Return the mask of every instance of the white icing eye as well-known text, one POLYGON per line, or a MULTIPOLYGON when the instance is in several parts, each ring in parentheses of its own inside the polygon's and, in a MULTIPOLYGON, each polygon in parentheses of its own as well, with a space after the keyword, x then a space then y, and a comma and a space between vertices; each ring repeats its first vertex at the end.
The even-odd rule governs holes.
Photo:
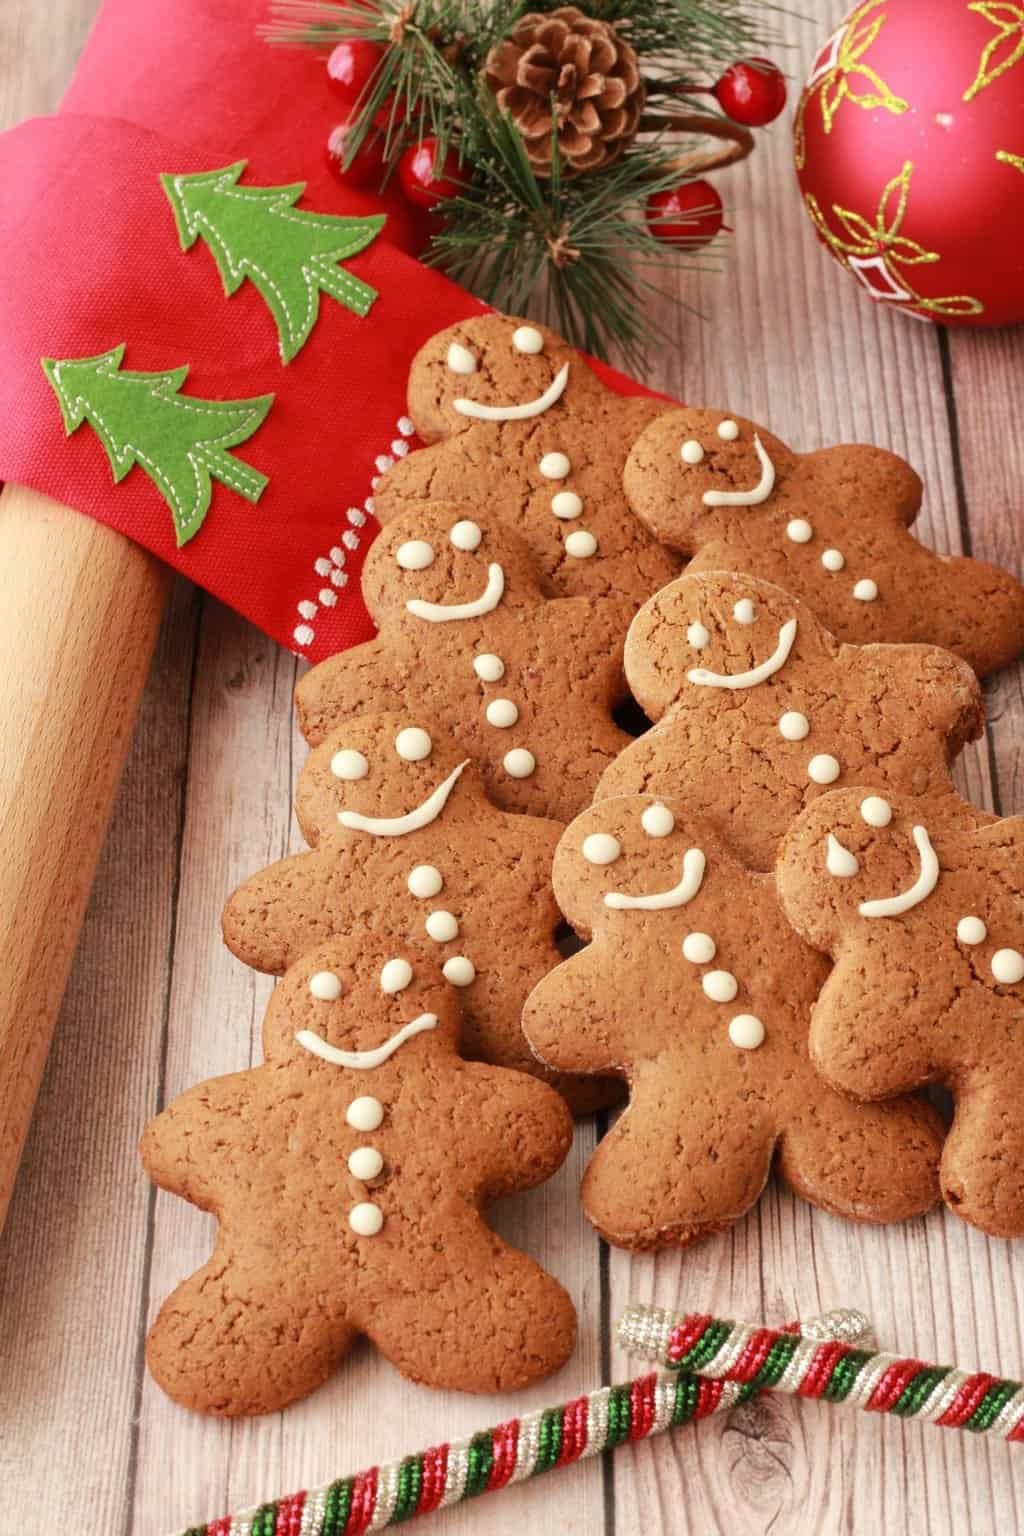
POLYGON ((687 960, 694 964, 707 964, 714 958, 716 951, 716 944, 711 936, 702 932, 697 931, 687 934, 682 943, 682 953, 687 960))
POLYGON ((706 973, 702 978, 702 989, 711 1000, 719 1002, 728 1002, 734 999, 738 990, 738 984, 734 975, 728 971, 717 970, 706 973))
POLYGON ((531 326, 521 326, 516 329, 512 338, 513 348, 522 354, 535 355, 543 351, 544 337, 539 330, 531 326))
POLYGON ((860 867, 856 856, 841 844, 834 834, 829 833, 827 840, 826 867, 830 875, 839 878, 851 878, 857 875, 860 867))
POLYGON ((687 439, 682 444, 680 450, 680 457, 683 462, 691 466, 699 464, 705 457, 703 446, 695 439, 687 439))
POLYGON ((587 836, 582 843, 582 855, 590 864, 601 866, 606 865, 618 859, 621 854, 621 844, 613 835, 605 833, 594 833, 587 836))
POLYGON ((539 472, 543 477, 553 480, 560 480, 566 478, 571 470, 571 463, 569 457, 563 452, 554 451, 544 455, 539 464, 539 472))
POLYGON ((519 717, 519 710, 513 701, 506 699, 495 699, 488 704, 485 712, 488 723, 494 727, 504 729, 512 727, 517 721, 519 717))
POLYGON ((739 1014, 731 1020, 728 1027, 728 1033, 731 1043, 739 1049, 754 1050, 761 1046, 765 1038, 764 1024, 756 1016, 749 1014, 739 1014))
POLYGON ((346 1121, 352 1128, 362 1131, 373 1131, 379 1127, 384 1117, 384 1107, 380 1100, 371 1095, 359 1096, 349 1104, 346 1113, 346 1121))
POLYGON ((556 517, 565 520, 573 519, 581 515, 583 508, 583 502, 576 492, 564 489, 553 496, 551 502, 551 510, 556 517))
POLYGON ((432 741, 427 731, 417 727, 409 727, 401 730, 395 740, 395 749, 399 757, 410 762, 420 761, 428 757, 432 750, 432 741))
POLYGON ((315 999, 323 1001, 336 1001, 342 994, 343 988, 340 978, 333 972, 324 970, 316 973, 309 979, 309 992, 315 999))
POLYGON ((348 1169, 353 1176, 363 1182, 376 1178, 381 1172, 383 1168, 383 1157, 377 1149, 370 1147, 360 1147, 353 1150, 348 1159, 348 1169))
POLYGON ((839 549, 829 548, 822 553, 821 562, 824 568, 830 572, 835 573, 841 571, 845 565, 845 558, 839 549))
POLYGON ((451 529, 449 537, 453 546, 461 551, 469 552, 478 548, 482 539, 482 532, 478 524, 470 520, 463 520, 456 523, 451 529))
POLYGON ((731 419, 725 419, 718 424, 717 430, 717 434, 720 439, 724 441, 735 441, 739 435, 739 427, 736 421, 731 419))
POLYGON ((868 602, 876 600, 879 594, 879 590, 875 581, 869 578, 864 578, 857 581, 853 588, 853 596, 857 601, 868 602))
POLYGON ((457 342, 452 342, 449 346, 447 354, 447 367, 452 372, 461 375, 471 375, 477 370, 477 361, 473 354, 463 345, 457 342))
POLYGON ((987 928, 984 922, 976 916, 965 916, 958 921, 956 932, 957 939, 964 944, 972 946, 982 943, 987 936, 987 928))
POLYGON ((815 783, 822 785, 834 782, 839 776, 841 769, 839 762, 835 757, 829 754, 817 754, 809 761, 807 769, 808 777, 815 783))
POLYGON ((425 926, 428 936, 436 942, 442 943, 451 941, 458 935, 459 929, 458 921, 452 913, 444 910, 438 910, 429 914, 426 920, 425 926))
POLYGON ((350 1209, 349 1216, 349 1224, 352 1231, 358 1235, 367 1237, 379 1234, 383 1226, 384 1218, 380 1207, 372 1202, 361 1202, 350 1209))
POLYGON ((596 553, 598 545, 595 536, 587 530, 576 530, 567 536, 564 545, 567 554, 575 558, 587 558, 592 556, 596 553))
POLYGON ((368 773, 368 761, 362 753, 354 749, 341 749, 332 756, 330 766, 331 772, 336 778, 346 781, 355 781, 366 777, 368 773))
POLYGON ((443 878, 440 871, 436 867, 429 865, 418 865, 410 873, 407 880, 408 889, 413 896, 422 899, 430 898, 438 894, 443 887, 443 878))
POLYGON ((807 718, 801 711, 787 711, 780 718, 778 724, 779 732, 785 740, 794 742, 802 740, 809 734, 810 724, 807 718))
POLYGON ((504 755, 503 766, 511 778, 521 779, 531 776, 536 769, 536 760, 532 752, 524 748, 514 748, 504 755))
POLYGON ((473 666, 477 677, 486 682, 496 682, 504 676, 505 666, 501 658, 494 653, 483 653, 474 658, 473 666))
POLYGON ((809 521, 800 518, 790 520, 787 525, 786 532, 788 539, 795 543, 801 544, 809 542, 813 536, 813 528, 809 521))
POLYGON ((411 964, 403 958, 395 958, 387 961, 383 967, 380 976, 381 989, 386 993, 393 994, 404 990, 410 983, 413 977, 413 972, 411 964))
POLYGON ((687 640, 691 647, 699 650, 707 646, 711 636, 705 625, 699 622, 694 622, 688 626, 686 633, 687 640))
POLYGON ((991 958, 991 967, 993 978, 1000 984, 1013 985, 1024 979, 1024 956, 1011 948, 997 950, 991 958))
POLYGON ((756 607, 752 600, 747 597, 738 601, 733 608, 733 617, 739 623, 745 625, 753 624, 756 619, 756 607))
POLYGON ((409 540, 400 545, 395 555, 396 561, 401 568, 408 571, 416 571, 425 569, 431 565, 435 557, 433 547, 425 540, 409 540))
POLYGON ((641 825, 645 833, 652 838, 662 838, 669 835, 674 830, 675 819, 671 810, 663 804, 654 804, 646 807, 641 816, 641 825))
POLYGON ((879 796, 868 796, 860 803, 860 814, 866 824, 876 828, 883 828, 889 825, 892 819, 892 809, 888 802, 879 796))
POLYGON ((470 959, 465 956, 454 956, 447 960, 442 968, 442 973, 447 981, 452 985, 458 987, 465 987, 470 985, 476 977, 475 967, 470 959))

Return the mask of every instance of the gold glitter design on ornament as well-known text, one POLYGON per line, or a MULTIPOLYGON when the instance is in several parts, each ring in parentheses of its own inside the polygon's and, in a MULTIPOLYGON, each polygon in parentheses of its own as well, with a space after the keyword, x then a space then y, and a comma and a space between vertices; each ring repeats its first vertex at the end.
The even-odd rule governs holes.
POLYGON ((965 92, 962 99, 966 104, 1024 58, 1024 8, 1004 0, 971 0, 966 9, 981 16, 996 29, 996 36, 989 41, 982 53, 975 79, 965 92))
POLYGON ((796 165, 803 170, 806 160, 805 115, 812 99, 817 95, 821 106, 823 131, 830 134, 835 116, 846 99, 864 110, 884 109, 895 115, 900 115, 908 110, 910 103, 895 94, 877 72, 864 61, 864 56, 874 43, 886 21, 886 14, 871 16, 887 0, 866 0, 831 37, 821 51, 822 62, 812 74, 801 97, 794 127, 796 165), (863 81, 859 88, 850 82, 863 81))
POLYGON ((996 160, 1000 162, 1012 166, 1024 174, 1024 156, 1019 156, 1007 151, 997 151, 995 155, 996 160))
POLYGON ((805 194, 805 203, 819 235, 833 254, 875 298, 933 314, 954 316, 977 315, 985 308, 979 299, 966 295, 953 295, 937 298, 922 296, 909 282, 903 268, 938 263, 941 259, 940 253, 927 251, 917 242, 900 233, 909 200, 913 163, 907 160, 899 174, 888 182, 881 195, 873 224, 859 213, 833 203, 831 211, 845 232, 846 239, 829 226, 814 194, 805 194), (889 286, 884 288, 873 286, 867 273, 874 273, 889 286))

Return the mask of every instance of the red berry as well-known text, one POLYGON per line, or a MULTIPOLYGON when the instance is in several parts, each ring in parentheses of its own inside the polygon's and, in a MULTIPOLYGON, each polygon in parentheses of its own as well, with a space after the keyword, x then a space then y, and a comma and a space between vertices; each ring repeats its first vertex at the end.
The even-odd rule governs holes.
POLYGON ((714 85, 713 91, 723 111, 735 122, 752 127, 763 127, 779 116, 786 104, 786 83, 782 72, 767 58, 754 58, 732 64, 714 85))
POLYGON ((440 166, 435 170, 437 138, 429 137, 406 149, 399 160, 398 171, 401 187, 407 199, 416 206, 428 210, 457 195, 466 179, 466 169, 454 148, 448 149, 440 166))
POLYGON ((358 39, 347 39, 335 46, 327 60, 326 67, 330 85, 348 107, 354 106, 375 73, 384 55, 384 49, 373 41, 358 39))
POLYGON ((334 128, 328 138, 326 150, 328 164, 341 183, 358 188, 379 185, 383 178, 385 166, 383 136, 372 127, 364 137, 351 161, 345 164, 346 144, 353 130, 353 123, 345 122, 334 128))
POLYGON ((720 196, 711 184, 702 179, 682 183, 679 187, 653 193, 647 200, 645 215, 650 233, 661 241, 693 247, 706 244, 718 234, 723 225, 723 206, 720 196))

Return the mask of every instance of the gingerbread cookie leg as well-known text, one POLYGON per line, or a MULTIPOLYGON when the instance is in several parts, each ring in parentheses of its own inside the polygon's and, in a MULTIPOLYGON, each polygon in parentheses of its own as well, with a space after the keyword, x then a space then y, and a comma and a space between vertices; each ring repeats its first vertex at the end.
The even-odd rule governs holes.
POLYGON ((824 1089, 815 1102, 804 1101, 780 1137, 778 1166, 780 1174, 799 1195, 821 1208, 847 1218, 878 1223, 903 1220, 930 1210, 939 1198, 937 1167, 945 1133, 939 1114, 923 1100, 901 1100, 899 1106, 854 1104, 824 1089))
POLYGON ((992 1236, 1019 1237, 1024 1233, 1024 1127, 1019 1110, 1024 1099, 1024 1086, 1018 1076, 998 1078, 991 1076, 969 1080, 959 1092, 954 1120, 943 1150, 940 1173, 943 1198, 959 1216, 992 1236))
MULTIPOLYGON (((279 1410, 319 1386, 341 1362, 355 1337, 355 1330, 339 1315, 327 1312, 323 1300, 313 1300, 313 1286, 308 1297, 274 1282, 272 1254, 250 1252, 247 1264, 232 1254, 230 1240, 223 1240, 209 1262, 180 1285, 164 1303, 147 1339, 147 1363, 153 1376, 168 1395, 189 1409, 222 1416, 266 1413, 279 1410)), ((321 1296, 330 1298, 330 1288, 325 1283, 321 1296)))

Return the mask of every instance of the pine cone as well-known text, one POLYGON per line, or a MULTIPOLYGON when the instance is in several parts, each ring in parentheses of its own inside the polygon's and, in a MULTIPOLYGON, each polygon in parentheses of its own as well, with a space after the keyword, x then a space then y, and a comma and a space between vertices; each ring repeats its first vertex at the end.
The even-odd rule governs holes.
POLYGON ((608 22, 587 16, 574 6, 564 6, 547 13, 527 13, 519 21, 510 35, 492 48, 484 64, 484 77, 503 112, 509 113, 523 139, 530 162, 539 175, 550 174, 553 123, 556 127, 559 150, 567 175, 602 168, 616 161, 637 133, 644 98, 637 55, 608 22))

